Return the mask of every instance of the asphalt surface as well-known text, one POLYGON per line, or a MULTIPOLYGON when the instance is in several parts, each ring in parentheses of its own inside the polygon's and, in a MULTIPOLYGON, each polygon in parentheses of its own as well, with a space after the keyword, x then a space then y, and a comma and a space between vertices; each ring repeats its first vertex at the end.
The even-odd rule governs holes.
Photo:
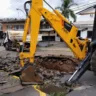
MULTIPOLYGON (((82 84, 78 87, 74 89, 75 90, 70 93, 65 96, 96 96, 96 78, 92 72, 88 71, 82 76, 82 77, 79 81, 80 84, 82 84)), ((13 57, 17 55, 18 54, 14 51, 5 51, 4 47, 0 47, 0 56, 4 55, 2 56, 4 56, 8 55, 13 57), (8 54, 11 53, 10 55, 8 54)), ((72 52, 68 50, 70 49, 67 50, 66 48, 64 49, 68 51, 65 52, 66 53, 67 52, 69 53, 67 54, 72 56, 73 54, 69 52, 72 52)), ((63 82, 71 76, 67 75, 66 74, 66 79, 64 76, 64 79, 62 79, 63 82)), ((42 55, 44 51, 44 49, 39 49, 42 51, 42 55)), ((63 54, 64 54, 64 50, 62 48, 63 54)), ((37 53, 38 54, 39 53, 40 54, 39 50, 37 53)), ((45 51, 46 53, 46 50, 45 51)), ((49 51, 48 52, 49 54, 49 51)), ((59 52, 58 53, 59 55, 59 52)))
MULTIPOLYGON (((0 96, 50 96, 36 89, 34 88, 36 87, 30 86, 26 87, 28 86, 21 86, 20 80, 12 77, 12 76, 7 77, 8 75, 6 71, 5 73, 2 71, 0 71, 0 76, 1 74, 0 79, 0 85, 1 83, 0 88, 0 96), (5 82, 3 85, 2 81, 6 81, 5 82)), ((19 54, 17 52, 13 51, 7 51, 3 48, 5 47, 0 46, 0 57, 7 57, 5 56, 10 57, 15 57, 19 54)))

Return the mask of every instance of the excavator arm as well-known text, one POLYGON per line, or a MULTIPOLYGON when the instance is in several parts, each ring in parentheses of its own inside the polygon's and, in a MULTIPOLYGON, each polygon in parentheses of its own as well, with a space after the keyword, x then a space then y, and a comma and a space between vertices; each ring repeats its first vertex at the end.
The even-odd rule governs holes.
POLYGON ((25 58, 29 58, 31 63, 35 62, 34 61, 34 57, 36 49, 37 42, 38 38, 39 31, 41 16, 42 16, 38 9, 42 7, 40 6, 43 6, 43 2, 38 0, 36 1, 37 0, 32 0, 32 1, 31 5, 32 3, 31 7, 32 6, 29 12, 28 17, 25 24, 24 30, 23 41, 23 45, 26 41, 27 35, 30 30, 30 52, 24 53, 26 52, 21 52, 20 54, 21 64, 23 67, 24 63, 23 61, 25 58), (34 7, 37 6, 39 7, 34 7))
POLYGON ((62 15, 61 14, 61 13, 56 10, 53 9, 54 12, 51 12, 49 11, 45 8, 43 8, 43 0, 32 0, 30 12, 29 11, 28 17, 26 21, 24 32, 23 39, 23 44, 26 40, 26 39, 28 31, 30 31, 30 34, 31 38, 30 43, 30 52, 27 53, 23 52, 20 53, 21 65, 24 66, 24 59, 28 58, 32 64, 34 61, 34 57, 36 49, 37 41, 40 27, 40 23, 41 17, 42 15, 47 21, 50 25, 57 33, 68 46, 72 51, 77 58, 81 60, 85 58, 87 51, 87 45, 89 41, 87 40, 89 39, 81 40, 77 37, 78 29, 77 27, 72 24, 62 15), (30 27, 30 30, 29 29, 30 27))
POLYGON ((40 11, 45 19, 48 21, 52 28, 54 28, 54 29, 57 33, 68 46, 72 51, 77 58, 81 60, 85 58, 87 50, 87 44, 88 40, 87 39, 83 40, 79 40, 81 39, 77 38, 77 34, 78 30, 75 26, 69 23, 67 19, 63 16, 56 10, 54 10, 54 13, 49 12, 49 11, 44 8, 40 10, 40 11), (82 49, 81 47, 82 45, 82 49))
POLYGON ((20 63, 23 67, 24 66, 22 70, 22 73, 20 77, 21 81, 22 81, 27 84, 31 84, 29 83, 32 82, 32 84, 41 84, 42 82, 42 81, 39 76, 35 73, 35 71, 33 67, 34 67, 34 58, 36 50, 37 42, 40 26, 40 21, 42 16, 46 19, 49 24, 56 32, 61 38, 68 46, 72 51, 77 58, 81 60, 83 60, 86 56, 88 49, 88 44, 89 40, 88 39, 84 39, 82 40, 77 37, 78 29, 77 27, 72 24, 62 15, 61 14, 61 13, 56 10, 53 9, 45 0, 32 0, 31 2, 31 6, 28 16, 26 20, 24 31, 23 38, 23 46, 24 46, 25 41, 26 43, 27 34, 30 33, 30 51, 28 52, 23 52, 23 48, 22 46, 22 52, 20 54, 20 63), (45 1, 46 4, 50 6, 53 11, 53 12, 48 11, 46 8, 43 8, 43 1, 45 1), (26 64, 25 59, 29 59, 29 64, 26 64))

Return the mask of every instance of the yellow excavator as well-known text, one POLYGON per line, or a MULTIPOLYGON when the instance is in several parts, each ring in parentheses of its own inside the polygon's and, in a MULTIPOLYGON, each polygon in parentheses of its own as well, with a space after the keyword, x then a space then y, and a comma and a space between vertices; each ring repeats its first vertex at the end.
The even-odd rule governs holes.
MULTIPOLYGON (((43 17, 49 24, 57 33, 61 38, 68 46, 72 51, 76 57, 78 59, 83 61, 79 64, 79 65, 77 70, 74 73, 68 80, 66 83, 68 85, 69 85, 79 80, 79 79, 84 73, 87 69, 91 68, 91 69, 95 74, 96 72, 96 49, 95 51, 96 45, 96 25, 96 17, 95 15, 94 24, 92 39, 92 42, 90 42, 87 38, 83 39, 79 37, 77 37, 78 29, 75 25, 70 23, 59 11, 55 10, 44 0, 34 0, 30 1, 27 1, 25 4, 25 11, 26 9, 26 4, 29 3, 31 7, 29 12, 26 11, 27 15, 27 17, 24 30, 23 39, 22 38, 23 44, 21 48, 20 57, 20 63, 23 68, 22 68, 20 77, 22 85, 23 84, 43 84, 43 82, 41 78, 39 76, 35 71, 35 67, 34 61, 36 48, 37 42, 40 26, 41 17, 43 17), (29 33, 30 31, 30 38, 31 36, 30 45, 30 51, 28 52, 23 52, 24 44, 26 41, 27 34, 29 33), (44 1, 53 11, 54 12, 51 12, 42 6, 44 1), (27 58, 28 62, 25 62, 27 58)), ((96 5, 95 8, 96 10, 96 5)))

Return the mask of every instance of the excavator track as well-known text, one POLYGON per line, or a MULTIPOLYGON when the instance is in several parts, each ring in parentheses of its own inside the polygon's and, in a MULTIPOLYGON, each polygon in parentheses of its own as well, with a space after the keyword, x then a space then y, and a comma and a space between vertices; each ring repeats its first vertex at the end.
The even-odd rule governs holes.
POLYGON ((96 74, 96 50, 95 50, 92 55, 90 63, 91 64, 91 68, 94 73, 95 76, 96 74))

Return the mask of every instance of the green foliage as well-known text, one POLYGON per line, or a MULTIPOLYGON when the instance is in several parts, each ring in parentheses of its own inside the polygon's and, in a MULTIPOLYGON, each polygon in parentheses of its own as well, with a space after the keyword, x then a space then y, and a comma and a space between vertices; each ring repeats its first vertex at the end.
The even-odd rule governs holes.
POLYGON ((49 95, 51 96, 65 96, 65 93, 64 92, 60 92, 58 93, 53 93, 49 95))
POLYGON ((59 9, 64 16, 68 19, 70 18, 68 17, 72 17, 75 22, 76 20, 76 15, 73 13, 75 12, 70 9, 70 6, 75 4, 72 3, 72 0, 61 0, 62 2, 61 7, 57 7, 56 9, 59 9))

